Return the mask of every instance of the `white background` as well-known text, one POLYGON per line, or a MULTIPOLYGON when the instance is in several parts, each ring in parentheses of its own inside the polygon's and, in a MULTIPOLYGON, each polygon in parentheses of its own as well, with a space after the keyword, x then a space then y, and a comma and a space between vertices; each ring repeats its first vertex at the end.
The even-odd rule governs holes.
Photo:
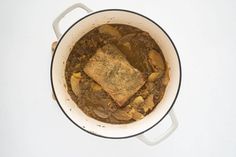
MULTIPOLYGON (((95 11, 107 8, 121 8, 138 12, 154 20, 166 30, 176 45, 182 62, 183 77, 181 91, 174 107, 179 123, 178 129, 166 140, 157 146, 151 147, 147 146, 136 138, 121 140, 110 140, 93 136, 79 129, 66 118, 56 103, 51 97, 51 90, 49 73, 51 56, 50 48, 52 41, 56 40, 52 27, 52 21, 67 7, 79 1, 73 0, 55 1, 29 0, 16 1, 10 0, 0 0, 0 7, 0 135, 0 157, 30 157, 55 156, 59 157, 68 156, 93 156, 100 157, 111 156, 115 157, 128 156, 176 156, 207 157, 211 156, 218 157, 236 157, 236 151, 236 1, 231 0, 194 1, 190 0, 186 1, 150 0, 137 1, 117 0, 110 1, 99 0, 95 1, 87 0, 81 1, 95 11)), ((67 27, 87 13, 79 10, 65 19, 63 27, 67 27)), ((149 138, 158 136, 158 126, 148 133, 149 138)))

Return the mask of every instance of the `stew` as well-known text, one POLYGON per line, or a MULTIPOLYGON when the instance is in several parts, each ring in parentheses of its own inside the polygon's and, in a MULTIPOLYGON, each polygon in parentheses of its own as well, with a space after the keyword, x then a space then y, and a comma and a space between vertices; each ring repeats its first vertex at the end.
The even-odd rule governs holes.
POLYGON ((152 111, 162 98, 169 80, 169 76, 167 64, 160 48, 148 33, 132 26, 120 24, 105 24, 93 29, 76 42, 67 60, 66 65, 65 74, 68 92, 72 99, 84 113, 91 117, 103 122, 115 124, 121 124, 133 122, 141 119, 152 111))

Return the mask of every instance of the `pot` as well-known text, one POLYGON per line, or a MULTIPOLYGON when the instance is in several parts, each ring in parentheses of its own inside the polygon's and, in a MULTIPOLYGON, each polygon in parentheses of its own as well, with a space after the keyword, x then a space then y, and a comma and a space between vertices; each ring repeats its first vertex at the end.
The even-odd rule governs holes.
POLYGON ((144 142, 149 145, 155 145, 170 135, 177 127, 177 121, 171 108, 173 107, 179 91, 181 80, 181 69, 179 56, 173 42, 164 30, 156 23, 150 19, 138 13, 132 11, 119 9, 107 9, 94 12, 83 4, 80 3, 73 5, 67 9, 57 17, 53 23, 53 27, 58 40, 58 42, 53 55, 51 65, 51 82, 53 93, 60 108, 70 121, 83 130, 93 135, 101 137, 117 139, 133 137, 135 136, 144 142), (166 88, 166 90, 162 100, 151 113, 146 116, 141 120, 127 124, 110 124, 99 121, 89 117, 80 110, 71 98, 67 91, 65 76, 65 68, 67 59, 75 43, 85 34, 96 27, 108 23, 114 23, 130 25, 136 27, 149 33, 152 37, 159 45, 168 64, 169 69, 170 80, 166 88), (68 13, 77 8, 84 9, 88 14, 77 21, 62 35, 59 28, 59 24, 62 18, 68 13), (153 140, 146 137, 143 133, 154 127, 156 125, 168 114, 171 116, 172 124, 163 135, 159 136, 153 140))

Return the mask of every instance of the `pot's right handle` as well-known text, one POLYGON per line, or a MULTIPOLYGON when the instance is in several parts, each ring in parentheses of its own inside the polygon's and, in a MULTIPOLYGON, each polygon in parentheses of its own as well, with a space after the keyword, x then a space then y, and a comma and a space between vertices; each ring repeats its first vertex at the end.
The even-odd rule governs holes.
POLYGON ((169 136, 174 132, 178 125, 178 122, 173 110, 171 109, 168 115, 170 116, 172 122, 171 126, 167 129, 167 131, 160 136, 152 140, 146 137, 145 134, 140 134, 142 135, 137 136, 137 138, 146 144, 151 146, 155 145, 159 143, 165 139, 169 136))
POLYGON ((53 24, 53 28, 56 35, 58 39, 60 38, 62 34, 61 33, 60 29, 59 28, 59 24, 61 20, 62 20, 64 16, 73 10, 77 8, 80 8, 84 10, 88 13, 92 12, 92 10, 85 5, 81 3, 77 3, 69 7, 65 10, 54 20, 53 24))

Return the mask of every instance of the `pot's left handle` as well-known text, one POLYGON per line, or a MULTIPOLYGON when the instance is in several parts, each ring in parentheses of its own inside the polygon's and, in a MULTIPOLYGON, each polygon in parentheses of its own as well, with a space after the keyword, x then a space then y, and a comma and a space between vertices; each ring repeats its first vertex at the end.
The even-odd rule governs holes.
POLYGON ((84 10, 88 13, 92 12, 92 10, 85 5, 81 3, 77 3, 73 5, 64 10, 53 22, 53 28, 56 35, 58 39, 60 38, 62 34, 60 30, 59 25, 60 21, 64 18, 63 17, 73 10, 77 8, 80 8, 84 10))

